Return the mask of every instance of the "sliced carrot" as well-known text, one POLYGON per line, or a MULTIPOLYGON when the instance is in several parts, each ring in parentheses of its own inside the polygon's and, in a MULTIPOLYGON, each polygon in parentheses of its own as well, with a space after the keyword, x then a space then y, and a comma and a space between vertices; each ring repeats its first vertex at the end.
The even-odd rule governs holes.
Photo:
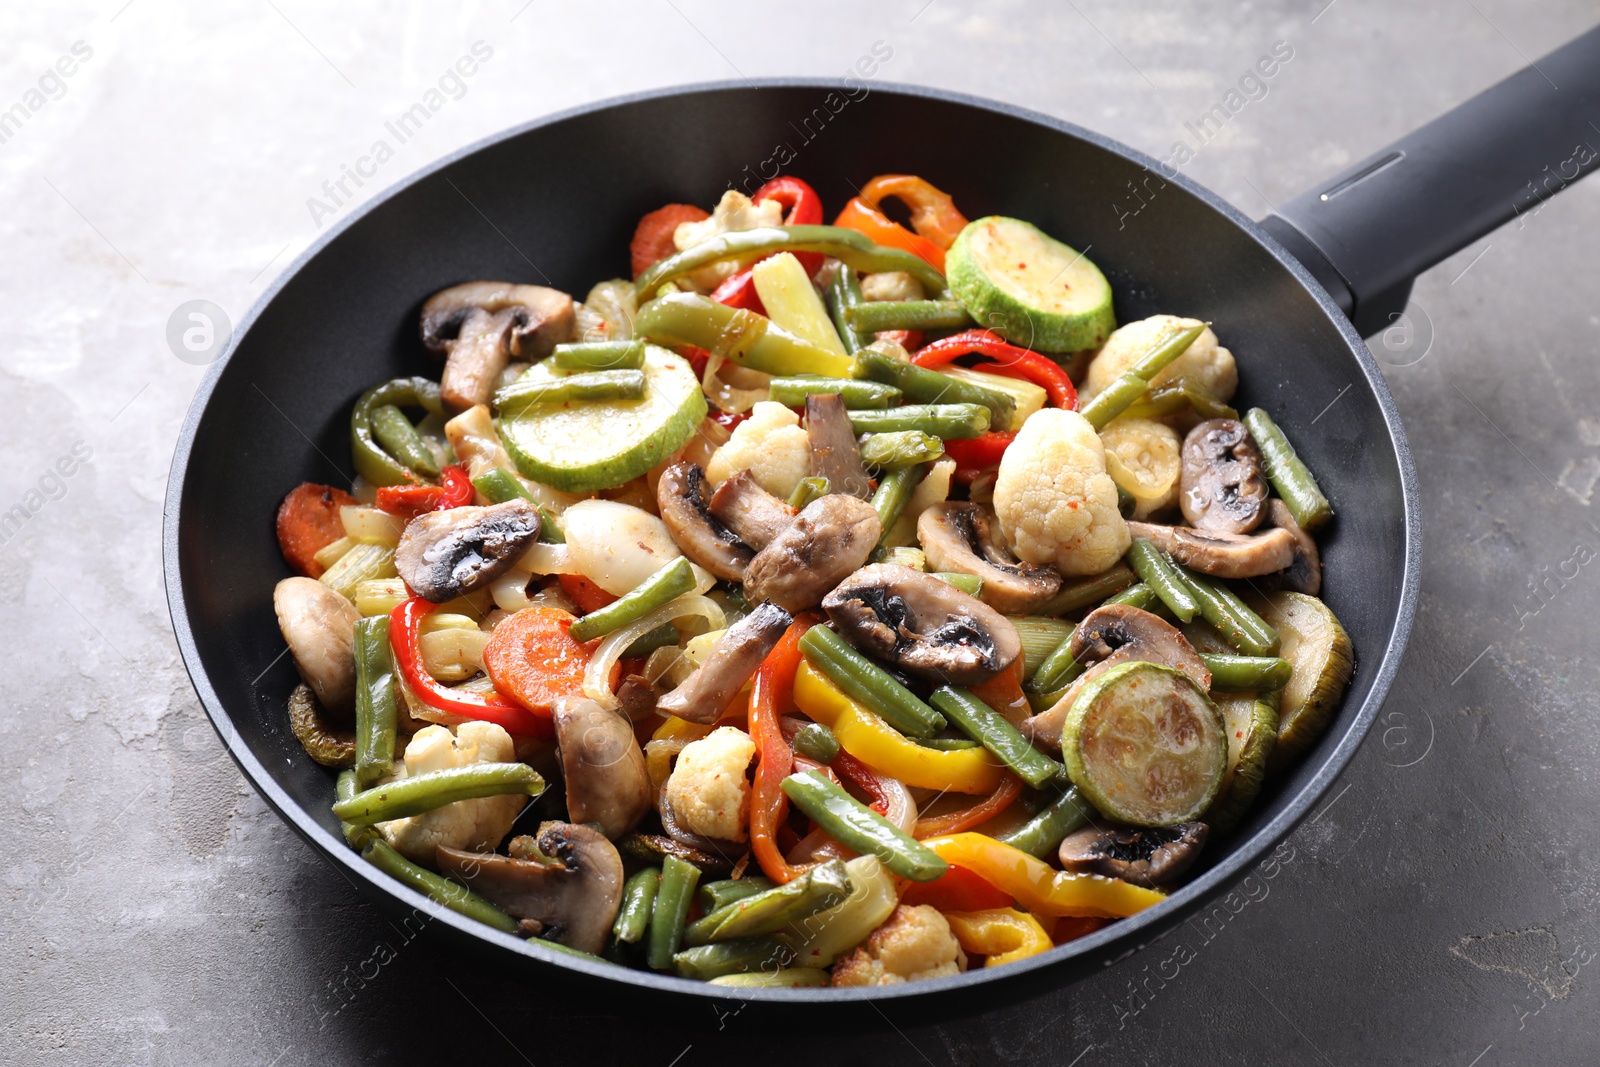
POLYGON ((694 205, 673 203, 648 213, 640 219, 630 245, 631 262, 633 275, 636 279, 652 265, 677 251, 673 238, 677 226, 684 222, 699 222, 709 217, 709 213, 694 205))
POLYGON ((611 594, 581 575, 571 574, 559 575, 558 581, 561 589, 584 614, 589 614, 617 600, 617 597, 611 594))
MULTIPOLYGON (((584 672, 598 640, 584 643, 571 639, 569 630, 576 617, 557 608, 532 607, 517 612, 496 625, 483 652, 484 665, 497 693, 512 699, 537 714, 548 715, 555 700, 565 697, 582 697, 584 672)), ((615 665, 610 684, 616 686, 621 664, 615 665)))
POLYGON ((301 574, 313 578, 319 578, 326 568, 317 564, 314 557, 318 551, 345 536, 339 508, 346 505, 354 505, 359 502, 348 493, 333 487, 305 481, 283 498, 276 517, 276 532, 282 554, 291 567, 301 574))

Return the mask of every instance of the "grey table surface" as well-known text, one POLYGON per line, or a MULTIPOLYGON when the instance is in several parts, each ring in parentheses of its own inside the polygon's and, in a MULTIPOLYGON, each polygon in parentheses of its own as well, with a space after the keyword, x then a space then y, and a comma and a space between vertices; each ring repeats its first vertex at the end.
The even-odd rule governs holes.
POLYGON ((1277 41, 1294 57, 1184 170, 1255 216, 1592 25, 1600 10, 1585 0, 1259 0, 1255 3, 1119 4, 1109 0, 712 6, 702 0, 560 5, 543 1, 398 5, 114 0, 0 8, 0 108, 26 108, 0 140, 0 288, 12 318, 0 341, 0 511, 22 503, 30 519, 0 542, 0 655, 7 687, 0 745, 7 810, 0 821, 0 1058, 9 1064, 422 1063, 467 1053, 481 1063, 695 1063, 755 1054, 881 1062, 1436 1064, 1464 1067, 1597 1062, 1600 838, 1595 636, 1600 470, 1600 182, 1582 182, 1521 223, 1488 236, 1419 280, 1410 325, 1371 342, 1399 403, 1420 469, 1427 553, 1418 623, 1393 697, 1352 765, 1218 930, 1178 934, 1088 980, 976 1018, 927 1027, 885 1015, 881 1031, 835 1042, 821 1017, 794 1033, 757 1033, 707 1011, 665 1028, 635 1025, 604 1001, 580 1002, 486 977, 422 940, 407 941, 295 836, 244 783, 197 706, 169 632, 157 541, 174 437, 204 368, 175 358, 168 318, 186 300, 209 299, 237 321, 273 278, 351 202, 317 213, 309 202, 478 40, 493 57, 354 197, 357 202, 439 155, 530 117, 622 92, 710 78, 842 74, 876 41, 893 49, 877 78, 961 89, 1076 121, 1160 156, 1277 41))

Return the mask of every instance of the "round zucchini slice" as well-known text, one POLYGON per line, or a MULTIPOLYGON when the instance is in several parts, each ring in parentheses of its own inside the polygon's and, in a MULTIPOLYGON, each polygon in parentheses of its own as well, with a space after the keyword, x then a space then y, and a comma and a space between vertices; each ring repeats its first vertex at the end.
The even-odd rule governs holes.
POLYGON ((1269 757, 1276 743, 1279 721, 1276 692, 1259 693, 1225 693, 1213 697, 1223 717, 1228 747, 1227 767, 1216 800, 1203 818, 1216 831, 1226 830, 1236 824, 1258 795, 1266 776, 1269 757))
MULTIPOLYGON (((646 473, 684 445, 704 419, 708 408, 700 384, 687 362, 666 349, 647 345, 644 366, 647 387, 642 398, 531 405, 497 419, 500 435, 509 455, 525 477, 559 490, 581 494, 618 485, 646 473)), ((555 377, 547 362, 531 367, 524 377, 555 377)))
POLYGON ((1012 343, 1044 352, 1073 352, 1100 346, 1116 327, 1110 285, 1098 268, 1078 251, 1050 237, 1028 222, 992 215, 967 224, 946 255, 947 278, 952 291, 979 325, 995 330, 1012 343))
POLYGON ((1116 666, 1085 684, 1070 708, 1063 728, 1062 753, 1071 779, 1096 808, 1110 818, 1138 826, 1157 827, 1193 820, 1206 810, 1218 794, 1227 766, 1228 748, 1222 715, 1203 690, 1183 673, 1158 664, 1132 660, 1116 666))
POLYGON ((1353 650, 1349 637, 1330 609, 1318 598, 1295 592, 1282 591, 1250 598, 1251 607, 1280 634, 1281 645, 1278 655, 1293 664, 1291 679, 1280 693, 1278 740, 1267 764, 1273 773, 1289 765, 1307 750, 1329 723, 1354 670, 1353 650))

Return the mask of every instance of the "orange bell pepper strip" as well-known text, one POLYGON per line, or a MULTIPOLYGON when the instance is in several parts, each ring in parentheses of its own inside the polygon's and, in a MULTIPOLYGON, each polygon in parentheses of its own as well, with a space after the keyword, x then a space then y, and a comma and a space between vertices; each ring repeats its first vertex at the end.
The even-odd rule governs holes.
POLYGON ((1011 897, 971 871, 958 866, 950 866, 943 876, 928 882, 907 882, 903 887, 899 901, 906 906, 930 905, 942 912, 971 912, 1012 906, 1013 901, 1011 897))
POLYGON ((856 230, 864 234, 877 244, 912 252, 943 274, 945 259, 945 250, 935 243, 908 230, 892 220, 877 208, 858 197, 849 200, 834 222, 835 226, 856 230))
POLYGON ((918 235, 930 241, 942 249, 949 249, 968 221, 956 207, 948 194, 916 175, 890 175, 875 176, 860 190, 860 199, 877 210, 884 198, 898 199, 910 209, 912 227, 918 235))
POLYGON ((968 868, 1014 898, 1023 907, 1035 915, 1047 917, 1072 916, 1121 918, 1130 916, 1166 899, 1163 893, 1099 875, 1073 874, 1057 870, 1028 854, 985 835, 969 832, 924 840, 924 844, 949 863, 968 868))
POLYGON ((1051 936, 1033 915, 1008 907, 944 915, 964 952, 986 957, 985 967, 1004 965, 1045 951, 1053 947, 1051 936))
POLYGON ((793 689, 796 670, 804 665, 798 640, 819 619, 813 614, 798 617, 758 668, 754 678, 749 705, 749 733, 756 746, 758 760, 752 791, 750 814, 750 833, 753 853, 764 874, 780 885, 793 880, 802 871, 787 862, 776 838, 788 812, 788 800, 780 785, 793 769, 793 751, 781 732, 780 716, 793 709, 793 689))
POLYGON ((924 819, 917 819, 911 835, 918 840, 965 831, 982 824, 1007 809, 1020 795, 1022 783, 1016 775, 1008 772, 1002 780, 999 788, 989 797, 973 806, 943 815, 924 819))

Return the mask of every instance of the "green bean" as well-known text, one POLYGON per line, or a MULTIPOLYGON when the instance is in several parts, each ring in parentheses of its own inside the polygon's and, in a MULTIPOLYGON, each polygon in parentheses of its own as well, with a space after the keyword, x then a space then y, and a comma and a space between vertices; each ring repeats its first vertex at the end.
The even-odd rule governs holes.
MULTIPOLYGON (((358 826, 341 820, 341 830, 348 844, 357 849, 362 849, 368 841, 382 835, 372 826, 358 826)), ((350 769, 341 772, 336 778, 336 802, 347 800, 359 791, 354 770, 350 769)))
POLYGON ((988 408, 993 424, 1008 424, 1015 410, 1015 399, 1002 392, 929 369, 868 347, 856 354, 851 373, 853 378, 877 381, 898 387, 909 400, 921 404, 939 405, 972 404, 988 408))
POLYGON ((843 903, 852 891, 851 879, 842 860, 834 859, 813 868, 787 883, 721 906, 685 928, 683 942, 689 947, 774 933, 786 926, 843 903))
POLYGON ((408 860, 380 838, 371 838, 366 843, 361 856, 380 870, 433 900, 463 915, 508 933, 516 932, 517 922, 493 904, 462 886, 431 871, 424 869, 408 860))
POLYGON ((1161 604, 1160 599, 1153 588, 1142 581, 1103 601, 1105 605, 1124 604, 1144 610, 1151 610, 1161 604))
POLYGON ((462 800, 518 794, 534 797, 541 794, 546 784, 537 771, 523 763, 476 763, 427 773, 368 788, 334 805, 333 813, 342 820, 357 825, 368 825, 419 814, 462 800))
POLYGON ((725 879, 711 882, 699 887, 699 899, 703 914, 709 914, 726 905, 774 888, 776 884, 767 878, 759 876, 748 876, 738 879, 725 879))
POLYGON ((636 399, 644 396, 646 384, 644 372, 636 370, 591 371, 562 377, 525 377, 495 392, 494 405, 500 411, 518 410, 536 404, 549 404, 599 400, 636 399))
POLYGON ((756 988, 802 988, 828 986, 830 978, 826 970, 801 967, 721 975, 710 980, 710 984, 733 987, 756 988))
POLYGON ((790 333, 755 312, 726 305, 695 294, 675 293, 648 301, 635 321, 636 333, 661 343, 696 346, 720 352, 729 360, 750 369, 780 376, 819 374, 840 377, 849 375, 850 357, 790 333))
POLYGON ((1037 788, 1066 775, 1065 767, 1036 749, 1010 722, 968 690, 944 685, 933 692, 930 702, 952 722, 984 747, 1032 787, 1037 788))
POLYGON ((1146 538, 1134 538, 1126 557, 1144 584, 1148 585, 1179 620, 1186 623, 1192 621, 1201 608, 1192 591, 1168 555, 1146 538))
POLYGON ((472 480, 475 489, 492 503, 502 503, 515 499, 523 499, 535 504, 539 511, 541 519, 539 541, 545 543, 565 543, 565 539, 554 513, 538 502, 535 498, 509 470, 496 467, 487 471, 472 480))
POLYGON ((666 622, 636 639, 623 653, 623 658, 644 658, 657 649, 678 644, 681 636, 673 622, 666 622))
POLYGON ((693 590, 697 581, 688 557, 680 556, 648 577, 635 588, 614 602, 584 616, 571 626, 569 634, 576 641, 587 642, 629 625, 672 600, 693 590))
POLYGON ((1063 839, 1087 823, 1092 809, 1080 796, 1076 787, 1068 786, 1060 795, 1021 826, 999 836, 998 840, 1040 859, 1046 859, 1057 851, 1063 839))
POLYGON ((1111 596, 1135 584, 1138 580, 1131 568, 1120 562, 1101 574, 1063 583, 1059 593, 1035 609, 1038 616, 1059 616, 1101 603, 1111 596))
POLYGON ((1131 518, 1137 508, 1137 499, 1119 483, 1113 482, 1117 495, 1119 514, 1125 519, 1131 518))
POLYGON ((899 389, 878 382, 807 375, 774 377, 768 384, 770 400, 792 408, 803 408, 806 396, 838 393, 842 397, 847 409, 883 409, 899 404, 904 396, 899 389))
POLYGON ((725 941, 688 948, 671 956, 670 961, 680 976, 704 981, 736 974, 767 973, 794 961, 797 953, 791 948, 769 935, 725 941))
POLYGON ((909 430, 868 435, 860 446, 861 459, 867 466, 881 470, 893 470, 938 459, 945 453, 941 438, 916 430, 909 430))
POLYGON ((1032 711, 1036 714, 1046 711, 1057 704, 1070 689, 1070 685, 1045 693, 1037 693, 1024 686, 1024 693, 1032 711))
POLYGON ((840 750, 839 742, 830 729, 822 723, 812 722, 801 728, 793 738, 792 746, 796 752, 819 763, 829 764, 837 757, 840 750))
POLYGON ((577 957, 595 962, 608 963, 615 962, 607 959, 561 943, 538 937, 528 937, 528 942, 550 950, 559 954, 577 957))
POLYGON ((1007 617, 1016 629, 1022 644, 1025 677, 1032 677, 1051 653, 1060 647, 1063 642, 1069 639, 1075 628, 1072 623, 1061 619, 1034 615, 1026 616, 1012 615, 1007 617))
POLYGON ((1151 379, 1185 352, 1206 329, 1205 323, 1180 330, 1169 332, 1126 371, 1080 409, 1082 414, 1098 431, 1148 391, 1151 379))
POLYGON ((797 510, 802 509, 813 501, 829 494, 831 487, 829 479, 824 476, 808 476, 801 479, 789 498, 788 504, 797 510))
MULTIPOLYGON (((642 300, 649 299, 663 283, 674 281, 710 264, 730 259, 746 260, 752 257, 781 251, 822 253, 865 273, 904 271, 911 274, 930 292, 942 291, 948 285, 943 275, 918 256, 902 250, 880 246, 860 232, 839 227, 816 225, 790 225, 726 233, 702 242, 656 263, 635 280, 635 291, 642 300)), ((639 332, 637 319, 634 331, 639 332)))
POLYGON ((1287 685, 1292 675, 1292 665, 1285 659, 1274 657, 1260 657, 1207 653, 1201 652, 1200 657, 1205 663, 1212 676, 1211 688, 1215 690, 1255 692, 1280 689, 1287 685))
POLYGON ((982 747, 978 742, 968 738, 937 737, 933 738, 913 738, 914 743, 937 751, 955 751, 982 747))
POLYGON ((1279 634, 1227 587, 1180 565, 1178 570, 1198 601, 1200 614, 1219 631, 1230 646, 1241 654, 1262 657, 1275 655, 1279 648, 1279 634))
POLYGON ((853 355, 872 340, 871 335, 862 335, 849 324, 848 315, 849 309, 863 302, 863 298, 855 270, 844 263, 840 263, 825 295, 830 316, 848 354, 853 355))
POLYGON ((372 408, 370 415, 373 438, 386 452, 415 473, 429 478, 438 477, 439 468, 434 456, 421 435, 398 407, 392 404, 381 404, 372 408))
POLYGON ((443 412, 439 384, 422 377, 393 379, 374 386, 361 395, 353 407, 350 424, 352 458, 357 474, 376 486, 405 484, 415 481, 415 475, 376 442, 372 420, 373 411, 384 405, 418 407, 435 414, 443 412))
POLYGON ((821 830, 860 855, 874 854, 892 872, 913 881, 931 881, 943 875, 949 867, 943 858, 877 813, 854 799, 838 785, 817 770, 790 775, 782 781, 781 787, 793 805, 812 819, 821 830))
POLYGON ((904 430, 919 430, 947 440, 976 438, 989 430, 992 421, 989 408, 974 404, 933 404, 929 405, 908 405, 881 411, 855 410, 850 412, 851 426, 856 433, 883 433, 904 430))
POLYGON ((1284 434, 1262 408, 1252 408, 1246 413, 1243 422, 1260 450, 1267 477, 1290 511, 1296 523, 1306 530, 1314 530, 1333 516, 1331 505, 1308 468, 1300 458, 1284 434))
POLYGON ((893 527, 903 512, 915 487, 922 478, 925 469, 920 466, 911 466, 897 469, 883 475, 871 500, 872 505, 878 512, 882 531, 878 546, 879 551, 885 550, 893 527))
POLYGON ((844 693, 876 714, 891 726, 907 736, 929 738, 947 726, 944 717, 899 682, 886 671, 856 649, 844 638, 827 626, 812 626, 801 639, 800 647, 808 663, 826 676, 844 693))
POLYGON ((629 878, 623 888, 622 899, 613 927, 613 934, 618 941, 635 944, 642 939, 649 925, 654 901, 657 895, 662 873, 661 868, 652 866, 642 869, 629 878))
POLYGON ((327 721, 324 713, 311 688, 302 682, 291 693, 287 702, 288 717, 292 733, 315 762, 330 768, 345 769, 354 766, 356 750, 354 735, 342 730, 335 731, 327 721))
POLYGON ((847 320, 854 329, 867 334, 897 330, 956 330, 969 328, 975 323, 960 302, 935 300, 907 300, 903 301, 866 301, 848 309, 845 314, 847 320))
POLYGON ((931 572, 931 576, 936 578, 956 588, 968 596, 976 597, 980 596, 983 586, 983 579, 979 576, 956 572, 931 572))
POLYGON ((670 855, 664 858, 659 886, 653 905, 649 930, 648 965, 654 970, 666 970, 673 962, 673 954, 677 951, 700 873, 697 867, 685 860, 670 855))
POLYGON ((356 671, 356 733, 355 780, 360 788, 366 788, 391 771, 395 754, 398 716, 393 662, 389 639, 390 620, 386 615, 359 619, 354 628, 354 655, 356 671))
POLYGON ((1213 392, 1194 377, 1186 375, 1150 390, 1145 398, 1136 402, 1123 413, 1130 417, 1159 418, 1173 414, 1188 406, 1202 419, 1226 418, 1238 419, 1237 411, 1217 398, 1213 392))
POLYGON ((555 369, 568 373, 602 370, 642 370, 645 362, 645 343, 637 340, 557 344, 552 353, 552 364, 555 369))

